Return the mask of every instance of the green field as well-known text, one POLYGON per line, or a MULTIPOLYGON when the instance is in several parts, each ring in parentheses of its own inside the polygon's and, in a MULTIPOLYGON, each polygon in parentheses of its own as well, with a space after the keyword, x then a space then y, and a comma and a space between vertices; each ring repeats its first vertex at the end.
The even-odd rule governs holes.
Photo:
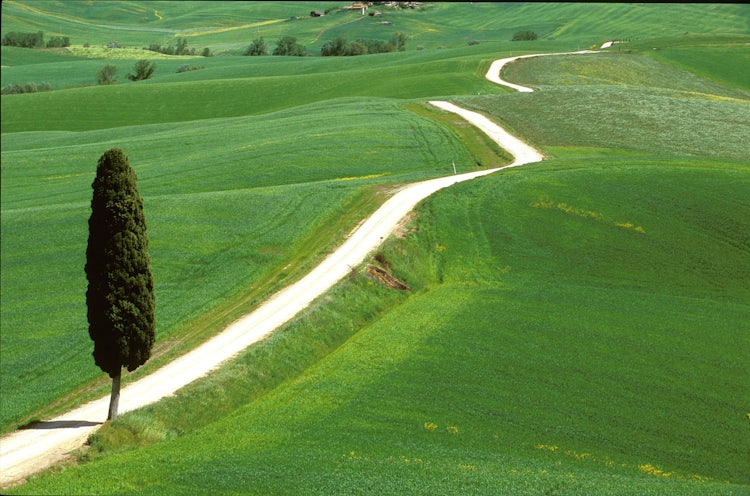
POLYGON ((134 378, 194 346, 307 270, 388 195, 394 185, 452 173, 507 163, 493 145, 455 118, 422 105, 425 100, 444 98, 486 114, 544 152, 548 161, 450 188, 420 204, 404 235, 390 239, 380 254, 413 291, 397 293, 368 280, 363 267, 288 325, 231 363, 166 400, 105 426, 78 460, 91 460, 13 489, 18 493, 168 493, 205 492, 262 494, 745 494, 750 493, 748 412, 750 281, 750 88, 747 7, 739 5, 511 4, 431 4, 422 10, 386 11, 389 26, 342 11, 317 19, 302 16, 333 6, 306 3, 58 2, 3 2, 3 31, 39 31, 97 45, 88 53, 2 47, 2 85, 48 81, 53 92, 2 96, 2 306, 0 342, 0 425, 5 433, 35 418, 44 418, 106 391, 106 377, 94 366, 86 327, 83 268, 91 188, 97 159, 108 147, 122 147, 138 174, 148 224, 156 289, 158 334, 155 356, 134 378), (157 58, 154 78, 136 84, 124 78, 138 52, 122 55, 100 48, 113 37, 133 48, 188 35, 191 47, 211 46, 213 58, 157 58), (505 78, 539 90, 519 95, 482 79, 490 61, 501 56, 588 48, 615 37, 631 40, 597 55, 525 59, 505 69, 505 78), (396 30, 410 34, 406 52, 356 57, 318 57, 320 44, 338 36, 387 39, 396 30), (242 57, 237 54, 259 33, 270 42, 288 33, 307 43, 311 58, 242 57), (108 62, 118 66, 118 85, 96 87, 95 72, 108 62), (514 31, 531 28, 541 35, 538 42, 509 42, 514 31), (185 62, 203 68, 177 74, 185 62))

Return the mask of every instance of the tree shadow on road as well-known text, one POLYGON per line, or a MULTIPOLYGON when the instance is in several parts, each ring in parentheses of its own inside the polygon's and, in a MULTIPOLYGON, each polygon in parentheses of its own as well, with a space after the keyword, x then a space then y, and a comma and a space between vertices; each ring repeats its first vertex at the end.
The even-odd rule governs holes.
POLYGON ((20 430, 38 430, 61 429, 88 427, 102 425, 104 422, 95 422, 80 420, 62 420, 58 421, 44 421, 31 423, 20 428, 20 430))

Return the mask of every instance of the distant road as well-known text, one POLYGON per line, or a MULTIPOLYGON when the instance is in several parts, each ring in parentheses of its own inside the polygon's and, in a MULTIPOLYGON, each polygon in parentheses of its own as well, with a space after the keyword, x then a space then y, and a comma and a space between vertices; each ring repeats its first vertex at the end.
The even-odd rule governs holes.
MULTIPOLYGON (((302 279, 277 293, 251 313, 243 317, 206 342, 149 375, 122 388, 119 411, 123 413, 137 409, 171 395, 184 386, 215 369, 290 320, 364 261, 369 254, 380 246, 407 214, 422 200, 443 188, 508 168, 541 161, 544 157, 540 152, 512 135, 483 115, 464 109, 445 101, 430 101, 431 105, 457 114, 479 128, 515 158, 509 166, 449 176, 406 185, 390 198, 346 239, 344 243, 302 279)), ((68 453, 82 446, 90 435, 99 427, 107 415, 109 396, 86 404, 57 418, 34 425, 27 429, 14 432, 0 439, 0 487, 5 487, 63 460, 68 453)), ((486 76, 490 81, 503 85, 520 88, 499 78, 499 71, 505 64, 517 59, 544 55, 544 54, 505 58, 494 62, 486 76)), ((571 53, 594 53, 589 51, 571 53)))
POLYGON ((503 67, 509 63, 520 59, 544 56, 583 54, 599 53, 597 51, 587 50, 583 50, 582 51, 546 54, 533 54, 511 57, 495 60, 491 65, 485 76, 490 81, 516 90, 520 92, 534 92, 532 88, 527 87, 508 82, 500 78, 500 73, 503 67))

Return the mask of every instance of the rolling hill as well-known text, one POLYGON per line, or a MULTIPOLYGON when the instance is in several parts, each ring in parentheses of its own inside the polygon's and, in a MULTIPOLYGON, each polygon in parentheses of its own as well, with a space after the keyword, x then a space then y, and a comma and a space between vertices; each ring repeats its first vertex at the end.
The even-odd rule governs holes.
POLYGON ((3 47, 2 85, 49 80, 52 92, 2 96, 2 341, 0 418, 5 431, 100 393, 104 385, 91 359, 85 324, 83 261, 91 180, 98 155, 111 146, 123 147, 138 173, 152 242, 159 331, 154 367, 207 337, 311 266, 398 184, 451 173, 451 161, 463 170, 491 166, 487 144, 459 124, 421 106, 425 99, 448 98, 489 116, 544 151, 546 163, 485 178, 444 191, 420 205, 401 237, 390 239, 377 258, 413 289, 397 294, 367 278, 363 267, 293 322, 228 365, 164 402, 126 416, 98 432, 80 464, 13 489, 23 493, 136 493, 365 494, 407 491, 416 494, 730 494, 747 492, 750 442, 746 416, 750 256, 748 73, 726 68, 748 59, 747 7, 739 5, 511 4, 429 4, 422 10, 386 11, 390 26, 343 12, 307 19, 311 3, 225 2, 13 2, 3 2, 3 32, 40 30, 101 46, 116 37, 133 48, 186 36, 192 46, 213 48, 213 58, 158 59, 154 79, 133 83, 123 78, 134 62, 101 48, 99 55, 3 47), (237 55, 255 36, 295 35, 312 49, 337 36, 385 38, 397 30, 410 34, 407 51, 357 57, 242 57, 237 55), (482 79, 490 61, 503 55, 584 48, 615 37, 631 40, 595 56, 526 59, 508 67, 505 77, 539 89, 532 94, 514 94, 482 79), (121 83, 96 87, 94 73, 107 62, 117 65, 121 83), (509 42, 514 31, 539 31, 539 42, 509 42), (177 74, 185 62, 204 68, 177 74))

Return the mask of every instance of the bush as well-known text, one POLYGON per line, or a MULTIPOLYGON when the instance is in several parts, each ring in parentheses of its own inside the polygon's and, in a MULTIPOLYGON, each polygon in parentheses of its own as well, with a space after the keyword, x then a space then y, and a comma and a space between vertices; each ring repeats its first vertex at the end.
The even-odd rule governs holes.
POLYGON ((186 72, 195 70, 199 70, 205 68, 202 66, 192 66, 188 64, 179 67, 176 71, 178 73, 186 72))
POLYGON ((365 44, 356 41, 349 44, 348 49, 346 55, 353 56, 360 55, 364 55, 368 53, 368 48, 365 44))
POLYGON ((470 40, 469 42, 468 40, 468 45, 472 46, 473 45, 478 45, 480 42, 476 40, 470 40))
POLYGON ((358 39, 357 42, 361 43, 367 46, 368 53, 387 53, 396 51, 396 47, 392 43, 379 40, 370 40, 358 39))
POLYGON ((379 40, 371 40, 359 39, 353 42, 349 42, 344 38, 339 37, 334 40, 327 41, 321 48, 321 56, 352 56, 379 53, 393 52, 397 49, 390 43, 379 40))
POLYGON ((3 38, 2 45, 7 46, 13 46, 27 48, 39 48, 44 46, 43 40, 44 36, 41 30, 36 33, 8 32, 3 38))
MULTIPOLYGON (((177 38, 177 46, 162 46, 157 43, 153 43, 143 49, 167 55, 196 55, 196 50, 194 47, 188 48, 188 42, 186 38, 177 38)), ((212 55, 211 50, 206 46, 201 52, 201 56, 208 57, 212 55)))
POLYGON ((515 33, 511 41, 532 41, 537 39, 537 34, 533 31, 527 30, 525 31, 520 31, 515 33))
POLYGON ((330 40, 324 43, 321 48, 321 56, 341 56, 346 55, 347 47, 348 44, 345 38, 340 37, 333 40, 330 40))
POLYGON ((65 36, 54 36, 47 42, 46 47, 49 48, 53 48, 66 47, 70 46, 70 42, 69 37, 65 36))
POLYGON ((263 56, 268 55, 268 48, 267 44, 264 40, 262 36, 254 40, 248 47, 244 54, 244 55, 249 56, 263 56))
POLYGON ((107 85, 115 83, 115 75, 117 68, 112 65, 108 64, 97 72, 97 84, 103 84, 107 85))
POLYGON ((42 82, 38 83, 34 82, 30 82, 25 85, 15 84, 9 84, 4 87, 0 91, 1 94, 11 94, 34 93, 39 92, 50 91, 53 89, 50 83, 46 82, 42 82))
POLYGON ((130 80, 134 81, 145 80, 150 78, 155 70, 156 66, 154 62, 150 62, 147 60, 144 59, 137 61, 134 67, 134 74, 128 74, 127 76, 130 80))
POLYGON ((307 56, 307 52, 305 47, 297 42, 296 38, 291 36, 282 36, 273 52, 273 55, 290 56, 307 56))
POLYGON ((405 47, 407 38, 406 34, 402 32, 395 32, 391 37, 389 41, 395 48, 398 51, 405 51, 405 47))

